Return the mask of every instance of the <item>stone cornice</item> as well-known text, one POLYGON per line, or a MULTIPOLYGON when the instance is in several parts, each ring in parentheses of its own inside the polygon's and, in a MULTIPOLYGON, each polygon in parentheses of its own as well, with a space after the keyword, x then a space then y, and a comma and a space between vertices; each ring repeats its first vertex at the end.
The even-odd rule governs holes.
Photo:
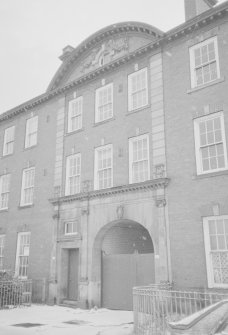
POLYGON ((6 120, 24 112, 26 112, 35 107, 41 104, 46 102, 56 96, 60 95, 63 91, 62 87, 61 89, 60 87, 59 89, 42 94, 30 100, 29 100, 22 104, 2 114, 0 114, 0 122, 6 120))
POLYGON ((228 0, 220 5, 210 9, 178 26, 170 30, 164 34, 163 41, 169 41, 173 40, 197 30, 216 20, 221 18, 222 16, 227 15, 228 9, 228 0))
POLYGON ((160 48, 165 45, 166 42, 171 42, 192 32, 228 14, 228 0, 226 2, 209 10, 169 31, 155 41, 143 47, 116 60, 77 79, 71 82, 66 85, 54 90, 45 93, 28 101, 23 104, 16 107, 0 115, 0 122, 8 119, 13 117, 18 114, 25 112, 49 100, 56 96, 63 94, 69 90, 77 86, 85 83, 90 80, 115 68, 120 66, 129 61, 144 54, 160 48))
POLYGON ((157 190, 155 189, 164 188, 168 186, 169 180, 168 178, 161 178, 157 179, 151 180, 145 182, 132 184, 124 185, 119 186, 101 190, 97 190, 89 192, 85 192, 73 195, 68 196, 56 197, 49 200, 52 204, 67 202, 78 201, 76 200, 82 201, 88 199, 99 198, 104 197, 108 197, 120 194, 133 192, 138 191, 147 191, 153 189, 157 190))

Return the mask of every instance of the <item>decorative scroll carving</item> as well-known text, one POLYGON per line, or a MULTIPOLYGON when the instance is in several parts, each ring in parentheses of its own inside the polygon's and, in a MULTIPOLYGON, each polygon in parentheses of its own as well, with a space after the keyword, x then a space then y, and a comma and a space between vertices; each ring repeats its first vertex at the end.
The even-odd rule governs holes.
POLYGON ((91 180, 86 180, 82 182, 82 188, 84 193, 88 193, 91 189, 91 183, 92 185, 91 180))
POLYGON ((156 206, 159 207, 159 208, 167 206, 166 205, 166 199, 162 198, 160 199, 156 199, 156 206))
POLYGON ((159 165, 155 165, 154 170, 154 176, 156 179, 159 178, 164 178, 165 176, 165 168, 164 164, 157 164, 159 165))
POLYGON ((81 215, 89 215, 90 211, 89 213, 89 208, 82 208, 81 211, 81 215))
POLYGON ((60 217, 60 215, 58 211, 56 212, 52 215, 53 220, 54 219, 55 221, 55 219, 59 219, 60 217))
POLYGON ((95 48, 91 51, 90 55, 83 64, 82 67, 82 73, 87 72, 104 65, 113 60, 120 54, 126 53, 128 50, 128 41, 126 37, 122 38, 116 39, 111 39, 102 44, 99 48, 95 48))

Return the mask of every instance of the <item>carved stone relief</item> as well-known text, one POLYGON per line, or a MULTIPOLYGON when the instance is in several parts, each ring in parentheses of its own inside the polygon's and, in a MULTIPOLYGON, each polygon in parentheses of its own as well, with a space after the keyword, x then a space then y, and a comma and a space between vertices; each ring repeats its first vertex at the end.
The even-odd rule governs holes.
POLYGON ((155 179, 160 178, 164 178, 165 176, 165 165, 163 164, 157 164, 159 165, 155 165, 154 170, 154 177, 155 179))
POLYGON ((129 45, 127 37, 124 37, 116 39, 111 39, 105 42, 100 46, 96 48, 93 49, 90 53, 89 57, 83 62, 81 71, 84 73, 85 72, 91 71, 110 62, 116 58, 127 52, 128 50, 129 45))

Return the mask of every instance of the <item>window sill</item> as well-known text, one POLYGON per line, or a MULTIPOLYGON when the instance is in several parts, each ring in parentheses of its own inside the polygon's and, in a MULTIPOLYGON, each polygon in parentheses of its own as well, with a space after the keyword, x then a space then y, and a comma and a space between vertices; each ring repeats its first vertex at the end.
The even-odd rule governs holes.
POLYGON ((101 121, 96 122, 92 125, 95 127, 106 123, 111 121, 115 120, 115 117, 114 117, 101 121))
POLYGON ((3 212, 8 212, 9 210, 9 208, 2 208, 4 209, 0 209, 0 213, 3 212))
POLYGON ((81 190, 78 191, 80 192, 76 192, 71 194, 69 193, 70 194, 66 193, 63 195, 65 196, 73 196, 81 193, 81 190))
POLYGON ((83 127, 81 128, 70 132, 66 132, 65 135, 66 136, 68 136, 79 133, 85 130, 85 128, 83 127))
POLYGON ((8 154, 2 155, 1 159, 2 158, 3 159, 8 157, 13 156, 13 153, 8 154))
POLYGON ((210 172, 203 174, 195 175, 191 178, 194 180, 202 179, 207 178, 215 177, 224 175, 228 175, 228 169, 224 170, 215 172, 210 172))
POLYGON ((228 284, 211 284, 213 285, 209 286, 209 289, 214 290, 212 289, 218 290, 222 290, 220 291, 225 290, 227 290, 228 286, 228 284))
POLYGON ((127 116, 141 111, 148 110, 150 107, 150 105, 148 104, 144 106, 133 110, 128 111, 130 110, 128 110, 126 114, 127 116))
POLYGON ((26 205, 20 205, 19 204, 18 209, 23 209, 30 208, 34 207, 34 204, 30 204, 26 205))
POLYGON ((104 191, 112 189, 114 187, 112 184, 111 186, 104 188, 100 188, 94 187, 93 191, 96 191, 94 192, 99 191, 104 191))
POLYGON ((225 77, 224 76, 220 78, 208 83, 198 86, 194 88, 192 88, 188 90, 187 89, 187 94, 190 94, 200 90, 211 86, 222 82, 225 81, 225 77))
POLYGON ((24 151, 26 151, 34 148, 37 147, 37 143, 36 145, 33 145, 29 147, 24 147, 24 151))

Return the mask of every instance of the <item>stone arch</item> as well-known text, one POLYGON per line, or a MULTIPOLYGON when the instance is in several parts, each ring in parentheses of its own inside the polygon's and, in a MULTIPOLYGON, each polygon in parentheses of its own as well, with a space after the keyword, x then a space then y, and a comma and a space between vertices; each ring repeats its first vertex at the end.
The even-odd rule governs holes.
MULTIPOLYGON (((151 255, 154 254, 154 245, 150 234, 146 227, 139 223, 131 220, 122 219, 110 222, 103 226, 97 234, 94 240, 92 251, 92 257, 91 280, 93 284, 92 294, 91 299, 93 303, 100 306, 101 304, 102 280, 102 259, 103 255, 120 255, 147 254, 151 255)), ((154 272, 154 263, 151 264, 154 272)))

